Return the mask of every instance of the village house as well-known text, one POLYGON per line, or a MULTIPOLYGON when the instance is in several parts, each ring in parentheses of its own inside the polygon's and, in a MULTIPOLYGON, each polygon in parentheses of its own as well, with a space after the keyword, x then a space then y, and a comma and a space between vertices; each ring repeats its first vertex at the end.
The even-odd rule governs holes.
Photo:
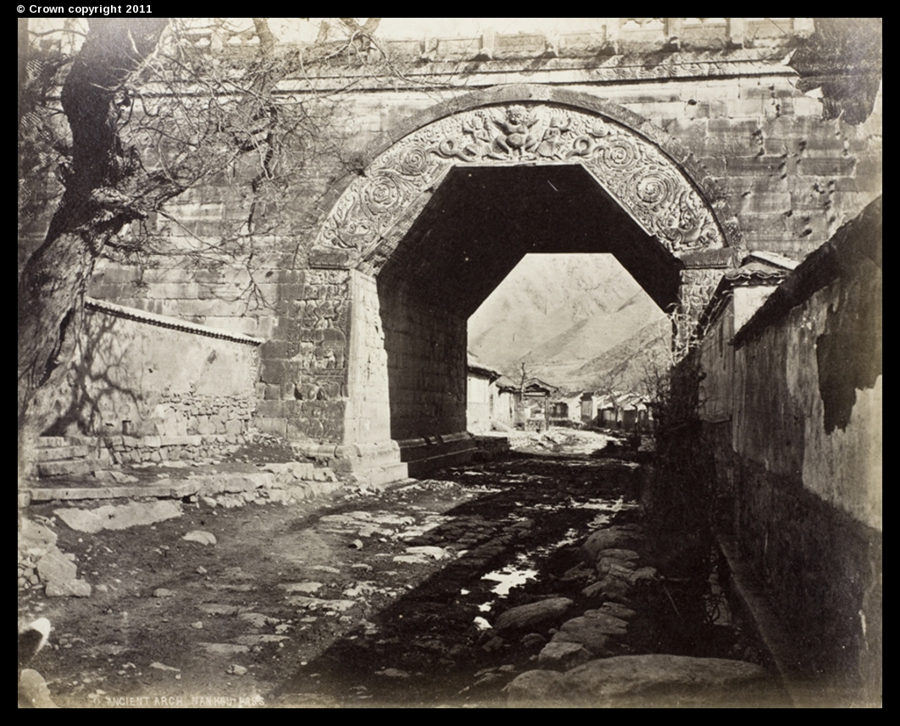
POLYGON ((582 423, 582 400, 585 394, 584 390, 573 393, 566 393, 556 396, 550 405, 550 409, 549 420, 551 425, 560 426, 580 426, 582 423))
POLYGON ((701 343, 701 357, 703 368, 707 373, 700 382, 700 412, 703 420, 714 423, 730 421, 733 413, 734 349, 730 342, 734 335, 762 304, 798 263, 780 255, 768 252, 754 252, 743 259, 740 267, 726 271, 700 320, 700 325, 705 334, 701 343))
POLYGON ((613 391, 597 396, 596 409, 596 415, 593 420, 596 425, 609 428, 645 431, 652 429, 652 415, 649 407, 643 397, 633 392, 613 391))
POLYGON ((490 390, 492 398, 491 421, 492 428, 496 430, 505 431, 512 429, 515 424, 515 418, 516 408, 519 396, 519 389, 512 380, 505 376, 501 376, 492 382, 490 390))
POLYGON ((467 431, 474 433, 490 432, 496 398, 497 389, 493 384, 502 376, 501 372, 488 366, 480 361, 471 352, 467 352, 467 431))
POLYGON ((518 427, 540 431, 545 429, 549 426, 550 414, 550 399, 558 393, 559 388, 536 377, 532 377, 526 380, 521 390, 521 399, 516 423, 518 427))

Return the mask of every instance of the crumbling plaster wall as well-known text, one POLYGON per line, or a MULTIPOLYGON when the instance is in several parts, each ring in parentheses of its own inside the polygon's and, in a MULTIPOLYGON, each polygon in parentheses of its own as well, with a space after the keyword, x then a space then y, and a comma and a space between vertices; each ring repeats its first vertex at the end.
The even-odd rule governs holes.
MULTIPOLYGON (((787 279, 748 323, 736 331, 733 378, 733 419, 706 416, 705 433, 716 463, 717 525, 722 533, 733 534, 771 592, 774 604, 806 654, 806 666, 852 674, 877 689, 881 681, 882 467, 881 201, 870 206, 787 279)), ((708 350, 711 340, 704 343, 704 371, 709 378, 725 377, 708 350)))

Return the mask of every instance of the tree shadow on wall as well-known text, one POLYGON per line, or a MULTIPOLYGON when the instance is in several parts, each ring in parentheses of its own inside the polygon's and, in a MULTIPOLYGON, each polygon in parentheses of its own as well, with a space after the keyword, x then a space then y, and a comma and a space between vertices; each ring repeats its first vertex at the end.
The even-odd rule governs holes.
POLYGON ((62 436, 73 434, 95 435, 125 433, 120 427, 123 422, 107 420, 112 412, 126 409, 136 413, 128 415, 128 419, 134 420, 142 400, 141 394, 125 383, 132 372, 126 360, 126 347, 117 349, 112 343, 117 339, 116 317, 84 311, 71 361, 57 383, 42 393, 38 416, 40 430, 44 436, 62 436))

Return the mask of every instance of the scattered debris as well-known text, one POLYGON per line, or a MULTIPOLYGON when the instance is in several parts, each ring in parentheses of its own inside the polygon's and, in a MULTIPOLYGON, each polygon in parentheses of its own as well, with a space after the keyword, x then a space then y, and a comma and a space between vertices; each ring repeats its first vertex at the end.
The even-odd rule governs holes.
POLYGON ((217 542, 216 538, 211 532, 200 530, 194 530, 184 535, 182 539, 189 541, 194 541, 206 545, 206 544, 215 545, 217 542))

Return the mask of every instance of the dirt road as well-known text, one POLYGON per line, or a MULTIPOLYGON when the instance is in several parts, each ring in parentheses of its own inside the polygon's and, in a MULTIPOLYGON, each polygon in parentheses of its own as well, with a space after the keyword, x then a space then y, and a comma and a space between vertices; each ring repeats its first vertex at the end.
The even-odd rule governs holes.
MULTIPOLYGON (((622 460, 521 454, 513 459, 446 470, 435 479, 403 481, 378 494, 342 490, 328 500, 288 506, 250 504, 238 509, 209 508, 202 503, 182 503, 182 515, 156 524, 88 535, 71 530, 53 514, 59 504, 32 505, 28 515, 53 524, 61 550, 75 554, 82 575, 94 585, 91 598, 52 598, 20 591, 20 615, 48 617, 53 625, 51 644, 32 665, 45 675, 58 705, 82 707, 185 706, 500 705, 506 702, 505 686, 519 673, 534 668, 537 654, 563 618, 547 621, 530 633, 493 629, 499 615, 514 606, 563 596, 582 606, 589 600, 582 591, 595 577, 581 562, 579 546, 591 532, 616 524, 640 522, 636 499, 643 472, 637 464, 622 460), (216 544, 184 540, 185 533, 197 530, 212 533, 216 544)), ((638 620, 615 652, 650 652, 659 638, 659 625, 638 620)))

